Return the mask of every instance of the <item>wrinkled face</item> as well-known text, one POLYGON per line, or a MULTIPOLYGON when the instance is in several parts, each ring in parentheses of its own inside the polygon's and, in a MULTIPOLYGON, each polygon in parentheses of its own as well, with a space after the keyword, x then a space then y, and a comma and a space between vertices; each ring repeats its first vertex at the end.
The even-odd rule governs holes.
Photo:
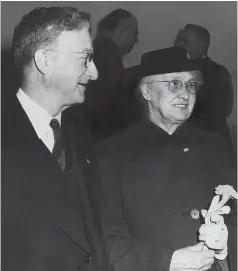
POLYGON ((85 97, 84 93, 89 80, 96 80, 98 76, 98 73, 93 61, 91 58, 92 54, 92 44, 91 37, 87 26, 80 30, 66 31, 61 33, 55 46, 47 52, 50 54, 52 66, 48 75, 48 82, 50 85, 49 87, 55 91, 62 101, 63 105, 71 105, 76 103, 80 103, 84 102, 85 97))
POLYGON ((174 124, 177 123, 182 123, 187 120, 190 116, 194 107, 195 102, 196 98, 196 92, 191 91, 194 82, 202 81, 199 79, 200 73, 195 71, 191 72, 186 72, 172 73, 160 75, 155 75, 146 77, 144 81, 145 83, 142 87, 142 93, 144 97, 148 102, 150 109, 151 118, 157 118, 164 123, 174 124), (180 90, 172 91, 177 81, 176 80, 181 81, 183 85, 180 90), (159 81, 169 81, 172 83, 166 82, 156 82, 159 81), (187 89, 185 86, 186 83, 187 89))

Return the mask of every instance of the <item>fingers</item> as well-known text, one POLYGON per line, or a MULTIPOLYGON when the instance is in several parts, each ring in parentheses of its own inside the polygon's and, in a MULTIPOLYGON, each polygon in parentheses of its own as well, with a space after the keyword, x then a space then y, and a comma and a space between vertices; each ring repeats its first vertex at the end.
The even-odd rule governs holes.
POLYGON ((215 211, 220 209, 226 204, 229 199, 230 198, 226 196, 221 198, 223 199, 217 204, 216 208, 217 209, 213 211, 215 211))
POLYGON ((188 247, 189 249, 190 250, 195 252, 196 251, 202 251, 204 246, 204 242, 201 242, 193 246, 188 247))
POLYGON ((226 241, 222 238, 218 237, 216 238, 209 236, 205 235, 207 236, 199 236, 200 241, 201 240, 204 240, 206 244, 206 246, 207 246, 212 249, 217 249, 222 250, 224 247, 226 243, 226 241))
POLYGON ((222 250, 226 246, 228 237, 228 232, 227 228, 225 224, 218 224, 210 223, 208 224, 204 224, 200 227, 199 232, 200 233, 199 238, 200 241, 204 241, 206 245, 207 246, 212 249, 220 249, 222 250))
POLYGON ((216 242, 221 238, 217 237, 213 236, 215 235, 199 235, 199 240, 205 242, 207 246, 207 241, 209 240, 214 240, 216 242), (211 238, 212 236, 212 239, 211 238))
POLYGON ((207 210, 203 209, 202 208, 201 213, 203 217, 204 219, 207 213, 207 210))
POLYGON ((199 229, 200 236, 201 235, 210 235, 225 234, 227 232, 227 228, 225 224, 224 223, 214 224, 216 223, 211 223, 209 224, 203 224, 199 229))
POLYGON ((212 266, 214 262, 214 257, 210 259, 205 259, 203 262, 203 266, 198 270, 200 271, 205 271, 211 269, 212 266))
POLYGON ((207 265, 199 269, 199 271, 203 271, 210 270, 212 266, 213 265, 207 265))
MULTIPOLYGON (((214 214, 218 214, 220 215, 225 214, 229 214, 230 210, 230 207, 228 206, 224 206, 222 207, 216 211, 215 210, 214 214)), ((201 212, 202 216, 205 217, 207 213, 207 210, 202 209, 201 212)), ((211 211, 210 214, 212 214, 211 211)))
POLYGON ((230 208, 229 206, 224 206, 220 208, 217 212, 219 214, 229 214, 231 209, 230 208))
POLYGON ((227 214, 230 212, 230 207, 228 206, 223 206, 222 208, 213 213, 210 213, 208 214, 207 210, 202 209, 201 212, 202 215, 205 219, 205 223, 208 224, 211 222, 212 223, 224 223, 224 219, 222 215, 227 214))
POLYGON ((214 262, 214 257, 207 259, 204 260, 204 265, 212 265, 214 262))
POLYGON ((205 250, 201 252, 201 255, 204 259, 205 260, 209 261, 208 260, 214 261, 215 252, 212 250, 205 250))
MULTIPOLYGON (((187 270, 208 270, 210 267, 214 262, 215 254, 214 250, 202 250, 203 246, 204 248, 204 243, 201 242, 193 246, 188 247, 175 251, 172 257, 171 264, 171 266, 175 266, 174 267, 178 266, 178 263, 187 270)), ((178 270, 183 270, 183 268, 182 268, 178 270)))
POLYGON ((207 259, 205 260, 209 259, 213 259, 215 255, 215 252, 212 250, 203 250, 204 246, 204 242, 201 242, 193 246, 188 247, 189 250, 193 252, 199 252, 202 258, 207 259))
POLYGON ((215 196, 214 196, 209 208, 208 212, 214 212, 212 211, 216 210, 217 206, 219 202, 220 197, 221 196, 217 195, 215 196))
POLYGON ((219 203, 220 197, 221 196, 217 195, 215 196, 214 196, 209 208, 207 212, 207 210, 202 210, 201 213, 205 220, 205 223, 209 223, 209 217, 212 213, 219 214, 228 214, 230 212, 230 208, 227 206, 223 206, 227 201, 227 197, 222 197, 222 199, 219 203))
POLYGON ((224 220, 223 216, 216 214, 212 214, 210 217, 210 221, 216 224, 224 224, 224 220))

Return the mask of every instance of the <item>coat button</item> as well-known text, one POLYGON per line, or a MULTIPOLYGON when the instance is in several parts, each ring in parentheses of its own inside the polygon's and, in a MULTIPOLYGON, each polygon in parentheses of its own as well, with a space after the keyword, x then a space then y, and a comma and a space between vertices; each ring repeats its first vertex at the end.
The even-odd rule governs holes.
POLYGON ((89 255, 85 255, 83 258, 83 262, 88 263, 91 261, 92 257, 89 255))
POLYGON ((190 213, 191 218, 195 220, 199 219, 200 215, 200 214, 199 210, 195 209, 193 209, 190 213))

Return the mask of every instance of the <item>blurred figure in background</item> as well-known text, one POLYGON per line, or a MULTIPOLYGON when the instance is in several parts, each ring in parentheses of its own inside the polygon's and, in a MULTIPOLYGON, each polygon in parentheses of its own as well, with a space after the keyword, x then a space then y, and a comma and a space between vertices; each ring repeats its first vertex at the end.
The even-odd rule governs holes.
POLYGON ((117 107, 117 123, 118 131, 121 132, 127 129, 128 127, 137 122, 140 121, 143 116, 143 112, 141 112, 140 107, 140 102, 138 98, 137 91, 137 87, 139 80, 139 66, 131 66, 133 67, 125 68, 123 76, 121 86, 120 99, 118 99, 117 107))
POLYGON ((98 23, 97 34, 94 43, 94 59, 99 75, 98 80, 89 84, 87 91, 85 103, 83 106, 85 115, 87 119, 93 142, 97 142, 114 133, 119 129, 118 125, 120 116, 120 104, 123 104, 123 99, 127 99, 126 95, 122 94, 121 84, 124 70, 124 68, 122 60, 124 56, 130 52, 138 41, 138 24, 134 15, 127 11, 122 9, 118 9, 111 12, 98 23))
POLYGON ((207 29, 201 26, 192 24, 187 24, 184 28, 180 30, 174 42, 174 45, 185 49, 188 58, 197 63, 200 67, 203 73, 204 84, 197 97, 197 101, 192 116, 196 118, 201 128, 212 130, 212 131, 225 137, 232 146, 232 141, 230 131, 226 119, 232 113, 233 101, 233 91, 232 78, 228 71, 225 67, 214 62, 208 55, 208 51, 210 43, 210 35, 207 29))

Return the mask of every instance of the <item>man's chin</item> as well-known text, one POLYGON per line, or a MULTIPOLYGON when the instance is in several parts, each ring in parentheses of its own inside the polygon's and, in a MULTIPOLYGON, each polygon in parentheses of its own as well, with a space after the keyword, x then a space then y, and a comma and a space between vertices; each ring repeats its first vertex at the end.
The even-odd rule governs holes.
POLYGON ((83 95, 78 99, 78 103, 84 103, 85 99, 85 96, 83 95))
POLYGON ((85 93, 86 87, 78 84, 78 86, 75 93, 74 98, 77 104, 78 103, 83 103, 85 100, 85 93))
POLYGON ((84 103, 85 99, 84 97, 80 97, 76 99, 74 99, 74 102, 70 105, 78 105, 84 103))
POLYGON ((85 95, 83 94, 79 95, 78 95, 76 100, 78 104, 80 104, 84 102, 85 100, 85 95))

